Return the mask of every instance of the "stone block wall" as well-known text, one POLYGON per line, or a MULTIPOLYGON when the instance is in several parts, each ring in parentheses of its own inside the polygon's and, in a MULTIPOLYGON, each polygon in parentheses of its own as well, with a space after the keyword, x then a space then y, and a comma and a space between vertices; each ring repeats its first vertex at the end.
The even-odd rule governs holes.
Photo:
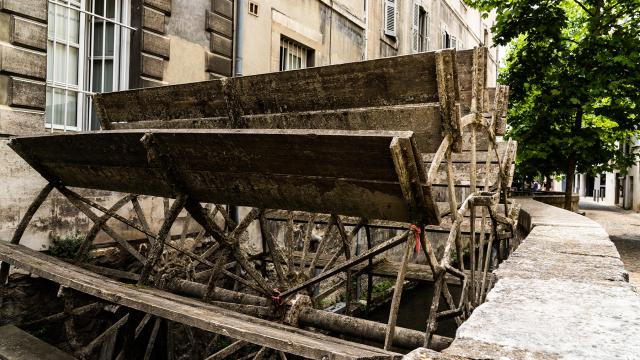
POLYGON ((628 276, 616 248, 606 232, 600 225, 581 215, 533 200, 516 199, 522 205, 519 226, 528 233, 523 242, 493 274, 494 287, 488 294, 486 302, 475 309, 470 318, 459 327, 453 344, 441 354, 419 350, 406 357, 412 359, 594 359, 636 358, 640 351, 640 298, 636 288, 628 283, 628 276))
POLYGON ((212 0, 211 11, 207 11, 206 25, 206 29, 210 34, 210 51, 206 55, 206 71, 210 73, 212 78, 216 78, 224 76, 232 76, 233 72, 233 47, 234 25, 233 21, 234 17, 234 4, 232 0, 212 0))
POLYGON ((47 60, 46 56, 47 42, 47 0, 0 0, 0 136, 21 135, 44 132, 44 110, 46 102, 46 89, 45 85, 47 60))
MULTIPOLYGON (((170 60, 170 47, 171 43, 170 39, 166 34, 166 23, 171 13, 171 0, 143 0, 142 7, 137 15, 141 18, 136 20, 141 23, 141 29, 137 31, 136 39, 139 41, 140 49, 139 55, 140 87, 150 87, 154 86, 165 85, 163 81, 165 62, 170 60)), ((137 56, 137 53, 132 52, 132 56, 137 56)))

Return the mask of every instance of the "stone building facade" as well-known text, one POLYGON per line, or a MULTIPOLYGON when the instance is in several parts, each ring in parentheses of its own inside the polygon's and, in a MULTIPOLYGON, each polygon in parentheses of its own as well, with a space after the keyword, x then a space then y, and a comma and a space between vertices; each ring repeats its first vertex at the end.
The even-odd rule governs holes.
MULTIPOLYGON (((453 47, 462 49, 484 44, 491 46, 492 15, 485 19, 461 0, 27 0, 0 0, 0 165, 0 239, 7 241, 35 195, 44 185, 44 181, 5 145, 10 136, 95 130, 100 129, 92 107, 91 95, 95 93, 207 80, 224 76, 245 75, 357 61, 453 47)), ((52 235, 61 236, 86 230, 91 223, 55 193, 36 215, 22 242, 36 249, 46 248, 52 235)), ((145 209, 152 219, 160 219, 165 204, 159 199, 147 198, 144 202, 145 209)), ((98 191, 85 191, 86 195, 107 206, 116 201, 117 194, 98 191)), ((495 48, 490 51, 488 85, 495 84, 499 52, 495 48)))
MULTIPOLYGON (((634 165, 626 169, 612 172, 603 173, 596 176, 592 176, 585 174, 576 174, 576 178, 574 182, 574 191, 583 197, 592 197, 603 204, 610 205, 615 205, 625 209, 640 212, 640 162, 636 162, 634 165)), ((622 150, 627 153, 633 151, 637 152, 640 147, 640 140, 634 139, 633 143, 622 145, 622 150)))

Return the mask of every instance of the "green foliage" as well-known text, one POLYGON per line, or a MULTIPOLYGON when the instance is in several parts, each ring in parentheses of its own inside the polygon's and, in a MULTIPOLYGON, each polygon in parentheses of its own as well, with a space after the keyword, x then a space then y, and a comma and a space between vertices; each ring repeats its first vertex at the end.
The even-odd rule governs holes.
POLYGON ((624 169, 637 160, 637 154, 623 154, 618 144, 627 143, 639 135, 640 125, 640 0, 567 0, 563 1, 543 0, 469 0, 468 4, 486 12, 495 10, 497 15, 494 28, 495 42, 508 47, 506 67, 501 73, 500 82, 510 85, 509 136, 519 141, 517 165, 521 177, 550 176, 562 173, 572 175, 574 171, 593 174, 614 169, 624 169))
POLYGON ((78 251, 84 239, 83 235, 77 234, 70 234, 63 236, 52 236, 51 240, 51 244, 49 248, 49 253, 53 256, 61 258, 73 258, 78 251))
POLYGON ((394 283, 388 280, 384 280, 374 284, 372 289, 372 293, 375 294, 383 293, 394 287, 394 283))

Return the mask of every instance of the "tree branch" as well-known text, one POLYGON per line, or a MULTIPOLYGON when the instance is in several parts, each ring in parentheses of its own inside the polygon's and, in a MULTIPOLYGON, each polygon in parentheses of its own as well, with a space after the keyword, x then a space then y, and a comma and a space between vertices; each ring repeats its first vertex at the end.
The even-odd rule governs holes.
POLYGON ((588 8, 578 0, 572 0, 577 4, 588 14, 593 17, 594 16, 596 16, 591 12, 590 12, 588 8))

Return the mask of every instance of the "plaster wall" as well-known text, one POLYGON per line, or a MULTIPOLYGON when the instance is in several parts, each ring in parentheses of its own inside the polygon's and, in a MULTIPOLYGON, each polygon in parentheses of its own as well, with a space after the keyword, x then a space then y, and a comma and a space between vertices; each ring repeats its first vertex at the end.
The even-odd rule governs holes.
POLYGON ((243 75, 247 75, 279 71, 280 39, 286 37, 314 51, 313 65, 318 66, 363 60, 364 55, 363 8, 356 5, 362 1, 333 1, 333 8, 330 1, 308 0, 266 0, 255 2, 259 4, 258 15, 245 14, 244 26, 239 36, 243 37, 243 48, 239 50, 243 58, 243 75))
POLYGON ((171 43, 169 60, 164 62, 163 81, 169 84, 176 84, 209 80, 209 76, 205 69, 206 54, 209 49, 209 33, 205 31, 207 10, 211 10, 211 0, 172 0, 171 16, 167 18, 166 31, 171 43))
MULTIPOLYGON (((21 219, 31 202, 46 184, 45 180, 14 152, 7 145, 7 139, 1 139, 0 144, 0 175, 3 185, 0 189, 0 239, 6 241, 10 240, 21 219)), ((20 243, 35 250, 44 250, 48 248, 53 237, 61 237, 77 234, 85 234, 93 223, 81 213, 63 196, 54 190, 34 216, 20 243)), ((157 232, 164 217, 164 203, 162 199, 153 197, 143 197, 140 201, 143 210, 152 230, 157 232)), ((124 195, 119 193, 81 189, 75 189, 82 195, 106 207, 110 207, 124 195)), ((142 234, 115 220, 111 220, 108 224, 118 233, 126 238, 135 239, 142 239, 142 234)), ((136 219, 132 206, 128 204, 117 213, 129 219, 136 219)), ((173 235, 181 234, 186 213, 182 213, 172 230, 173 235)), ((112 242, 110 238, 101 232, 97 238, 97 242, 112 242)), ((97 215, 102 214, 94 210, 97 215)))

